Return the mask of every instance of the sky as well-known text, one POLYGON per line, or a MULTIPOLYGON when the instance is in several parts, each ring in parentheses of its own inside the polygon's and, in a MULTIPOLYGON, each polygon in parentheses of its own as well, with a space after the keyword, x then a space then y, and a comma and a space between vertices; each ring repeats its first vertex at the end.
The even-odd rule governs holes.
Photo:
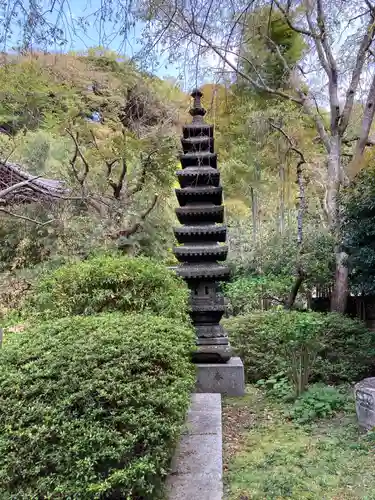
MULTIPOLYGON (((121 56, 133 57, 138 54, 142 46, 142 31, 145 25, 138 22, 128 30, 126 37, 118 33, 124 22, 117 23, 117 26, 107 20, 100 23, 93 13, 98 11, 106 5, 122 3, 124 7, 119 14, 124 18, 124 13, 127 12, 126 5, 134 0, 7 0, 8 5, 14 5, 19 2, 23 3, 27 11, 31 1, 45 2, 42 6, 43 17, 48 19, 51 25, 59 25, 64 28, 64 33, 67 43, 62 46, 55 43, 41 46, 35 43, 31 45, 35 51, 44 50, 50 52, 65 53, 70 51, 85 52, 90 48, 99 46, 116 52, 121 56), (83 18, 85 22, 85 29, 78 27, 83 18), (49 12, 51 2, 54 6, 54 10, 49 12)), ((184 60, 174 63, 168 62, 168 53, 158 53, 157 62, 148 60, 144 64, 143 69, 163 79, 170 78, 184 90, 188 91, 194 87, 209 83, 216 82, 219 76, 213 76, 210 72, 199 71, 199 75, 195 73, 195 63, 193 70, 187 67, 184 60)), ((13 32, 2 49, 8 51, 13 47, 19 46, 20 34, 20 27, 14 22, 12 26, 13 32)), ((208 60, 202 60, 203 56, 200 57, 200 62, 197 67, 203 69, 216 69, 218 65, 218 59, 210 55, 208 60)), ((1 41, 2 12, 0 6, 0 39, 1 41)), ((25 24, 25 19, 22 19, 21 26, 25 24)))
MULTIPOLYGON (((123 17, 127 10, 126 6, 133 0, 39 0, 44 3, 43 8, 45 15, 53 25, 60 19, 60 25, 63 25, 67 42, 64 46, 53 45, 46 47, 48 51, 66 52, 71 51, 83 52, 90 48, 100 46, 115 51, 122 56, 135 57, 142 47, 142 30, 145 26, 139 21, 127 32, 126 41, 124 36, 118 33, 120 28, 124 23, 115 26, 112 22, 107 21, 99 23, 93 13, 106 6, 116 5, 121 1, 124 7, 119 14, 123 17), (84 29, 78 27, 80 19, 87 21, 84 29), (55 6, 53 12, 47 13, 52 1, 55 6), (63 2, 63 13, 61 16, 61 7, 63 2)), ((210 81, 215 81, 210 74, 204 77, 200 75, 196 82, 191 74, 182 74, 177 64, 170 64, 167 59, 167 54, 158 57, 158 65, 150 66, 148 61, 148 66, 143 68, 161 78, 174 78, 183 89, 187 90, 194 86, 201 85, 210 81)), ((354 22, 345 27, 345 36, 336 41, 333 49, 336 53, 348 37, 352 36, 358 27, 358 22, 354 22)), ((311 87, 319 88, 320 84, 324 87, 325 79, 321 68, 308 76, 308 82, 311 87)), ((200 61, 199 68, 218 68, 218 60, 212 57, 208 60, 200 61)), ((14 22, 14 31, 11 39, 7 41, 7 48, 13 45, 19 34, 19 29, 14 22)), ((8 5, 14 5, 17 0, 8 0, 8 5)), ((22 0, 25 5, 33 0, 22 0)), ((307 64, 311 66, 311 61, 306 60, 307 64)), ((1 23, 1 10, 0 12, 0 27, 1 23)), ((35 50, 41 49, 36 46, 35 50)))
MULTIPOLYGON (((63 26, 67 43, 60 47, 57 43, 41 47, 34 44, 34 50, 42 49, 52 52, 66 52, 70 51, 83 52, 90 48, 100 46, 118 53, 122 56, 133 57, 139 53, 141 46, 142 30, 144 26, 141 22, 137 22, 134 27, 130 28, 126 37, 118 33, 121 25, 115 26, 109 21, 98 23, 92 14, 99 9, 105 0, 56 0, 54 12, 48 12, 52 0, 44 0, 44 16, 52 25, 59 24, 63 26), (79 21, 83 17, 87 18, 87 23, 84 29, 78 27, 79 21), (63 15, 59 15, 60 3, 64 2, 63 15)), ((158 58, 158 66, 152 67, 148 66, 147 70, 162 78, 169 77, 176 78, 180 75, 177 66, 169 63, 166 56, 158 58)), ((11 26, 12 34, 2 49, 7 50, 16 46, 20 36, 20 30, 16 22, 11 26)), ((14 0, 10 0, 8 5, 15 4, 14 0)), ((31 0, 24 0, 25 6, 31 0)))

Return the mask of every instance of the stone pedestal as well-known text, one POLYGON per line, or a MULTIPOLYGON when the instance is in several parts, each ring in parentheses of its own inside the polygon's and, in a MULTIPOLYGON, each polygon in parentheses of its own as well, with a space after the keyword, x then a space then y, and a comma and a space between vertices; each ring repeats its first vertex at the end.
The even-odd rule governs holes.
POLYGON ((245 392, 244 367, 240 357, 231 357, 227 363, 201 363, 197 364, 197 374, 196 393, 218 393, 229 396, 243 396, 245 392))
POLYGON ((362 429, 367 430, 372 430, 375 426, 375 377, 366 378, 355 385, 355 396, 356 410, 359 424, 362 429))

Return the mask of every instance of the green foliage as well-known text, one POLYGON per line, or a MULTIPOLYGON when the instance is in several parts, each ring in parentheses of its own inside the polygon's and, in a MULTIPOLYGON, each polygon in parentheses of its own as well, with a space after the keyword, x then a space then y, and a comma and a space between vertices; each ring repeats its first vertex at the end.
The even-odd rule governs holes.
POLYGON ((42 68, 36 61, 26 59, 2 65, 0 69, 0 92, 2 97, 0 107, 0 125, 12 134, 24 129, 33 130, 46 124, 53 120, 56 125, 67 119, 70 110, 74 110, 76 103, 76 97, 69 86, 55 81, 42 68))
POLYGON ((49 222, 43 226, 14 217, 0 216, 0 236, 3 242, 0 248, 0 270, 5 272, 44 264, 50 261, 66 262, 71 257, 80 258, 90 254, 94 248, 100 247, 105 248, 108 242, 104 236, 103 221, 99 221, 95 224, 96 220, 86 215, 77 215, 73 216, 69 206, 66 210, 58 204, 53 203, 44 205, 35 203, 25 206, 13 206, 11 211, 15 214, 28 217, 39 222, 49 222))
POLYGON ((305 373, 307 378, 311 368, 311 380, 327 382, 354 381, 370 374, 374 364, 375 354, 375 332, 366 329, 362 323, 340 315, 278 310, 256 312, 223 320, 224 324, 228 331, 234 348, 244 361, 247 380, 252 381, 269 378, 281 371, 288 372, 289 376, 294 373, 293 377, 296 381, 305 373), (302 372, 299 363, 300 359, 306 361, 305 368, 302 372))
POLYGON ((194 369, 189 359, 193 345, 193 333, 191 328, 177 320, 148 315, 123 315, 114 313, 105 315, 65 318, 41 324, 23 333, 11 335, 0 352, 0 449, 2 458, 0 466, 0 497, 25 499, 58 497, 97 499, 101 498, 150 499, 158 498, 180 430, 184 420, 194 379, 194 369))
POLYGON ((338 389, 332 386, 328 386, 321 384, 314 384, 296 400, 291 408, 286 413, 287 417, 301 424, 306 424, 311 422, 316 419, 329 417, 333 415, 337 412, 344 409, 348 403, 348 399, 346 395, 338 389))
POLYGON ((289 400, 293 395, 293 390, 286 372, 280 372, 267 379, 262 379, 257 381, 256 385, 260 388, 265 390, 268 396, 273 397, 280 400, 289 400))
POLYGON ((291 288, 293 281, 292 277, 268 275, 264 276, 246 276, 240 277, 224 285, 223 290, 230 303, 231 312, 233 315, 244 314, 262 308, 262 301, 265 300, 270 304, 277 305, 284 302, 291 288))
POLYGON ((226 465, 224 476, 228 500, 253 499, 289 499, 293 500, 344 499, 370 499, 375 488, 375 466, 373 456, 374 437, 370 438, 359 433, 353 402, 336 417, 315 420, 309 425, 301 425, 291 420, 286 420, 284 414, 291 406, 271 398, 250 386, 245 397, 228 400, 224 403, 224 433, 223 440, 230 451, 226 458, 226 465), (236 422, 236 429, 234 433, 232 422, 236 422))
MULTIPOLYGON (((244 71, 257 79, 257 73, 259 71, 265 84, 275 89, 289 86, 289 74, 285 71, 285 67, 274 47, 268 40, 269 39, 276 44, 289 67, 292 68, 301 60, 305 46, 302 36, 294 30, 290 28, 283 18, 279 13, 275 12, 270 13, 268 8, 262 10, 258 10, 248 17, 248 25, 247 29, 250 35, 247 39, 251 40, 244 44, 245 58, 247 53, 253 54, 257 54, 255 61, 255 67, 245 62, 243 64, 244 71)), ((248 58, 253 61, 254 57, 248 58)))
POLYGON ((90 315, 105 312, 119 311, 124 312, 143 312, 147 311, 182 320, 187 319, 187 307, 188 291, 186 285, 173 272, 166 269, 164 265, 145 257, 133 258, 117 255, 105 255, 93 256, 85 261, 69 263, 46 275, 38 282, 32 292, 28 308, 33 313, 46 318, 53 318, 74 315, 90 315))
POLYGON ((362 321, 352 319, 337 313, 330 313, 323 316, 324 322, 321 335, 319 355, 317 357, 314 372, 314 378, 330 383, 346 382, 357 381, 373 373, 375 357, 375 332, 366 328, 362 321))
MULTIPOLYGON (((296 243, 297 237, 295 228, 287 230, 282 235, 266 226, 261 238, 242 255, 237 253, 235 247, 231 257, 232 265, 235 269, 237 274, 246 276, 254 274, 260 268, 265 275, 277 276, 280 281, 286 282, 294 276, 297 259, 299 260, 306 276, 304 283, 305 290, 313 288, 318 284, 328 285, 332 280, 334 265, 333 238, 327 231, 311 223, 305 225, 303 246, 299 255, 296 243)), ((251 240, 251 234, 246 234, 246 239, 251 240)), ((239 240, 239 245, 243 245, 243 240, 239 240)), ((243 233, 243 227, 238 228, 243 233)))
POLYGON ((349 255, 348 264, 350 271, 350 284, 353 292, 358 295, 362 294, 369 295, 375 293, 375 250, 374 246, 375 228, 375 168, 371 167, 362 171, 355 179, 353 183, 345 190, 342 196, 342 229, 344 236, 344 247, 349 255))

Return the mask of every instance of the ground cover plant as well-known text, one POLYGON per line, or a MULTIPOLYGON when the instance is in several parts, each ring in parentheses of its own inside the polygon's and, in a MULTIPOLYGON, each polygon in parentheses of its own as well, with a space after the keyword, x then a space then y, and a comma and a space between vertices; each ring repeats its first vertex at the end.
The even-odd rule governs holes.
POLYGON ((288 499, 301 500, 342 499, 361 500, 374 498, 375 484, 375 468, 373 457, 375 443, 373 434, 363 435, 359 433, 350 387, 341 393, 350 405, 332 412, 329 418, 318 418, 303 424, 286 416, 294 405, 268 396, 264 391, 252 386, 248 386, 246 396, 241 399, 227 399, 224 404, 223 415, 225 500, 241 500, 288 499))

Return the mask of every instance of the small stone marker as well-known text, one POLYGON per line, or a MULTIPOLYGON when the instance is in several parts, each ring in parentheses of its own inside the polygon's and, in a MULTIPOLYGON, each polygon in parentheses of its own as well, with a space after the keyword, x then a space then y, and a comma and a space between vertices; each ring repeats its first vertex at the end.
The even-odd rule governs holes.
POLYGON ((0 328, 0 348, 2 347, 3 337, 3 330, 4 329, 0 328))
POLYGON ((364 379, 355 385, 355 393, 356 411, 360 427, 366 430, 372 430, 375 426, 375 377, 372 377, 364 379))

